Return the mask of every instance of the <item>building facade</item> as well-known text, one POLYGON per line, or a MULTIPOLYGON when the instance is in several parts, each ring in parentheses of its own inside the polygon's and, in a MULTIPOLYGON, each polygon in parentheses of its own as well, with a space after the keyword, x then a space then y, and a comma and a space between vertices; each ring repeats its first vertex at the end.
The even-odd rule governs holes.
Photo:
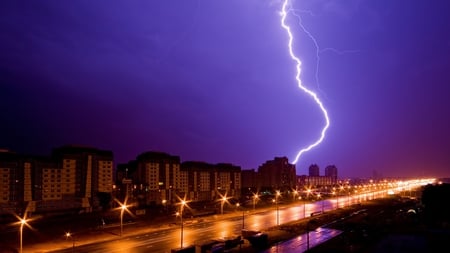
POLYGON ((336 166, 334 165, 328 165, 325 169, 325 176, 331 178, 333 182, 333 184, 337 184, 338 178, 338 170, 336 166))
POLYGON ((53 150, 52 156, 25 156, 6 151, 0 152, 0 173, 1 177, 0 184, 0 203, 2 211, 21 213, 25 212, 34 213, 66 212, 70 211, 79 212, 89 212, 106 207, 110 204, 113 178, 113 152, 89 147, 69 146, 64 146, 53 150))
POLYGON ((241 172, 242 190, 242 194, 247 195, 252 195, 258 191, 257 187, 258 183, 258 173, 254 170, 256 169, 252 169, 250 170, 242 170, 241 172))
POLYGON ((235 197, 239 197, 241 189, 241 167, 226 163, 210 164, 205 162, 191 161, 186 161, 180 164, 180 157, 158 152, 147 152, 138 156, 136 160, 131 161, 126 164, 119 164, 117 174, 117 190, 116 195, 123 199, 127 196, 132 201, 136 201, 140 206, 153 205, 174 205, 182 199, 193 201, 212 201, 223 195, 235 197))
POLYGON ((267 161, 258 168, 258 189, 269 189, 273 191, 277 190, 284 191, 289 191, 296 188, 296 170, 295 165, 289 163, 287 157, 276 157, 272 160, 267 161))
POLYGON ((312 177, 319 177, 320 175, 320 169, 318 165, 317 164, 313 164, 309 166, 309 176, 312 177))

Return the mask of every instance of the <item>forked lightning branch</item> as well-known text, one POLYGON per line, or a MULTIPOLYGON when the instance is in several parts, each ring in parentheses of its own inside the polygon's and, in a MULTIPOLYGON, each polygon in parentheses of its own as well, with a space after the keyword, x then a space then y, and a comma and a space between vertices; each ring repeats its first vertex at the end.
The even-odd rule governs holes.
POLYGON ((281 25, 286 31, 288 35, 288 48, 290 56, 296 65, 296 72, 295 79, 297 83, 299 88, 310 96, 320 108, 324 116, 325 120, 325 125, 322 129, 320 136, 315 142, 306 147, 301 149, 297 154, 292 164, 296 164, 299 160, 302 154, 310 150, 318 145, 322 142, 325 137, 326 132, 330 125, 330 123, 327 110, 325 108, 322 102, 319 98, 316 93, 310 90, 303 85, 301 79, 301 62, 299 58, 295 54, 293 50, 293 35, 291 31, 291 28, 286 22, 287 17, 291 10, 288 6, 289 4, 289 0, 284 0, 282 7, 281 14, 281 25))

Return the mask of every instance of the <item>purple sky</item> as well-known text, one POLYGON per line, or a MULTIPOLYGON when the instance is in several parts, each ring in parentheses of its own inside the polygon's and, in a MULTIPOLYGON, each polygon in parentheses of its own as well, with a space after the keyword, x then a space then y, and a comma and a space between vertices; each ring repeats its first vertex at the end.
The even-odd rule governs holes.
MULTIPOLYGON (((75 1, 1 1, 0 6, 0 146, 22 153, 50 154, 52 148, 66 144, 77 144, 112 150, 118 163, 134 159, 139 153, 150 150, 161 151, 180 156, 182 161, 197 160, 213 163, 228 162, 246 169, 255 168, 276 156, 287 156, 291 162, 299 150, 317 140, 324 123, 323 115, 313 100, 298 88, 295 82, 295 64, 289 57, 286 32, 280 25, 281 1, 261 0, 224 0, 104 1, 79 0, 75 1)), ((314 36, 320 51, 302 29, 298 19, 291 13, 287 19, 294 32, 294 51, 302 60, 302 80, 307 87, 317 93, 329 112, 331 125, 322 144, 303 155, 297 165, 297 174, 306 174, 309 165, 316 162, 322 170, 329 164, 337 165, 340 177, 371 177, 374 170, 387 177, 450 176, 450 18, 448 1, 370 0, 295 0, 292 7, 301 18, 301 24, 314 36)))

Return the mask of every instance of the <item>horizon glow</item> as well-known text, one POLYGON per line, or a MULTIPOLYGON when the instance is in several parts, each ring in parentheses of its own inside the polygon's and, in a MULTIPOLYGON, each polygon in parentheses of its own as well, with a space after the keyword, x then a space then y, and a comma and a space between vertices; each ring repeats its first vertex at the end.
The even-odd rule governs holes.
POLYGON ((289 53, 292 59, 292 60, 296 62, 296 74, 295 78, 297 82, 299 88, 312 97, 317 104, 321 110, 324 116, 325 120, 325 125, 321 132, 320 138, 313 143, 306 147, 301 149, 297 154, 292 164, 296 164, 300 158, 302 154, 308 151, 317 146, 322 142, 325 137, 326 132, 330 125, 330 121, 328 115, 328 113, 324 106, 322 102, 318 97, 316 93, 310 90, 303 86, 300 78, 301 70, 301 62, 299 58, 295 54, 292 47, 293 41, 293 36, 291 32, 291 27, 286 24, 286 20, 288 12, 286 10, 289 0, 284 0, 281 13, 281 25, 283 29, 285 29, 289 37, 288 44, 289 53))

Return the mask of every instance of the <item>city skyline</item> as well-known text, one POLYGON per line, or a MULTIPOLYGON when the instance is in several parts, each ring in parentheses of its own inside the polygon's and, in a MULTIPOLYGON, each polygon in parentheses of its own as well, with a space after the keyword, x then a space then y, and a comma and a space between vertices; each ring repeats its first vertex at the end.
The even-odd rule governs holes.
MULTIPOLYGON (((295 80, 295 66, 288 54, 286 33, 280 25, 281 1, 251 1, 180 1, 117 3, 84 1, 68 2, 41 1, 33 4, 17 1, 0 3, 0 51, 0 104, 1 108, 0 148, 7 148, 18 153, 47 154, 55 147, 67 144, 79 144, 114 151, 116 164, 127 162, 143 151, 150 150, 179 155, 183 160, 213 163, 227 162, 238 165, 243 169, 257 169, 265 160, 286 156, 292 162, 297 152, 317 139, 323 126, 323 116, 312 100, 298 89, 295 80)), ((407 3, 386 1, 376 3, 369 1, 308 1, 291 1, 292 7, 301 19, 291 14, 287 20, 294 29, 294 50, 302 59, 302 78, 306 86, 318 93, 329 113, 331 124, 323 143, 305 154, 296 165, 298 175, 307 174, 309 165, 318 164, 321 170, 332 163, 337 166, 340 177, 372 177, 374 170, 386 177, 448 177, 450 160, 448 153, 450 149, 450 103, 448 99, 450 78, 446 59, 450 52, 450 33, 445 1, 407 3)))

